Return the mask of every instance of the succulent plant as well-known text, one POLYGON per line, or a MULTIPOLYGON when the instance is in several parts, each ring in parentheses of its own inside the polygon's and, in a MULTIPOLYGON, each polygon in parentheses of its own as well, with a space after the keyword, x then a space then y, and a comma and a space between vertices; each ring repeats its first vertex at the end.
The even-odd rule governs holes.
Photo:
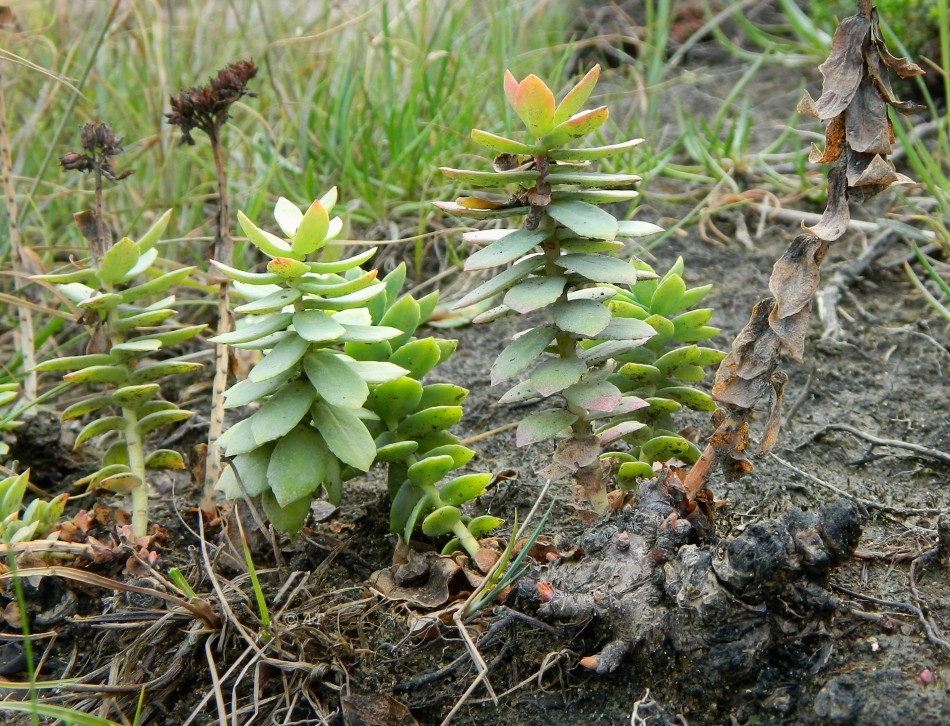
MULTIPOLYGON (((638 396, 647 405, 611 418, 608 425, 615 426, 627 421, 645 424, 622 438, 630 445, 629 451, 610 453, 608 457, 620 462, 616 480, 624 487, 635 487, 637 478, 653 476, 652 463, 675 459, 692 464, 700 455, 699 448, 678 433, 673 415, 683 407, 696 411, 711 412, 717 407, 710 395, 686 384, 702 382, 707 367, 720 363, 726 353, 696 344, 717 336, 719 329, 708 325, 714 312, 711 308, 695 308, 712 289, 710 284, 687 289, 682 277, 684 261, 680 257, 663 278, 646 280, 618 291, 607 304, 613 316, 642 320, 656 330, 656 335, 636 349, 617 355, 615 369, 608 379, 622 391, 625 397, 638 396)), ((646 263, 634 263, 641 269, 653 271, 646 263)), ((596 345, 596 341, 583 341, 582 347, 596 345)))
POLYGON ((134 536, 146 535, 148 518, 147 469, 184 469, 180 453, 162 448, 145 454, 144 438, 155 429, 190 418, 192 413, 158 397, 163 379, 200 369, 202 365, 177 356, 156 360, 156 355, 165 348, 187 341, 202 331, 205 325, 181 326, 175 322, 174 295, 147 303, 185 280, 193 268, 187 267, 152 276, 152 268, 159 254, 155 246, 170 220, 170 211, 165 213, 138 242, 126 237, 109 247, 98 264, 64 273, 38 276, 34 279, 56 284, 62 293, 84 313, 84 322, 90 330, 90 343, 85 355, 56 358, 37 365, 36 371, 64 373, 63 381, 93 387, 89 395, 66 408, 62 414, 63 421, 95 415, 76 436, 76 448, 92 439, 115 432, 121 435, 104 454, 101 468, 78 482, 132 495, 132 528, 134 536))
MULTIPOLYGON (((375 255, 375 247, 350 258, 332 262, 306 261, 342 230, 342 221, 328 216, 336 200, 335 188, 303 213, 283 197, 276 203, 275 218, 288 240, 262 230, 241 213, 237 218, 252 243, 270 258, 265 273, 252 273, 214 263, 250 301, 234 309, 254 321, 212 341, 268 351, 247 377, 226 392, 226 406, 231 408, 259 402, 261 408, 226 431, 219 440, 233 467, 223 472, 217 486, 230 498, 260 495, 267 518, 279 529, 293 534, 302 526, 313 498, 323 495, 334 504, 341 502, 343 482, 370 468, 377 459, 389 464, 390 495, 394 498, 392 528, 408 540, 422 516, 439 507, 459 505, 481 494, 491 475, 453 479, 444 497, 436 485, 446 474, 466 464, 474 455, 445 430, 460 420, 466 390, 449 384, 422 385, 418 380, 455 351, 456 342, 413 337, 420 323, 430 315, 438 299, 435 293, 418 300, 400 293, 406 277, 404 264, 379 281, 376 270, 365 271, 359 266, 375 255)), ((485 532, 487 522, 482 520, 473 531, 485 532)), ((462 544, 471 547, 471 530, 469 536, 462 544)))
POLYGON ((61 494, 48 501, 35 499, 21 512, 24 494, 29 484, 30 470, 26 470, 18 475, 10 476, 0 480, 0 541, 6 544, 28 541, 42 537, 50 531, 63 512, 69 495, 61 494))
POLYGON ((500 354, 491 368, 492 384, 502 383, 528 371, 528 377, 502 396, 503 403, 558 396, 549 407, 525 417, 517 428, 519 447, 569 433, 555 455, 555 462, 571 471, 596 511, 606 509, 606 473, 598 459, 601 447, 645 424, 625 420, 598 430, 595 421, 618 416, 645 405, 638 397, 628 396, 610 380, 617 357, 641 347, 658 334, 654 327, 636 316, 620 314, 603 303, 621 293, 615 285, 632 285, 657 277, 650 269, 613 256, 626 248, 622 240, 661 232, 658 226, 640 221, 620 221, 599 205, 633 200, 638 194, 631 187, 641 179, 636 175, 591 173, 583 169, 591 161, 628 152, 643 140, 637 139, 609 146, 570 149, 567 144, 598 129, 608 118, 607 107, 582 110, 600 75, 597 65, 557 103, 551 90, 533 74, 518 82, 509 71, 505 73, 504 93, 525 126, 530 140, 524 143, 475 129, 471 139, 497 154, 490 172, 443 168, 446 175, 472 187, 514 189, 503 195, 479 192, 437 206, 452 214, 483 219, 525 215, 521 228, 484 230, 464 235, 465 242, 486 245, 466 259, 466 270, 492 269, 515 263, 477 287, 456 304, 460 308, 504 293, 502 304, 476 317, 474 322, 486 322, 507 315, 545 311, 545 323, 523 331, 500 354))
MULTIPOLYGON (((375 438, 378 460, 387 464, 389 493, 392 500, 390 528, 408 542, 419 524, 428 536, 454 535, 442 551, 448 553, 461 547, 473 556, 477 548, 476 539, 502 523, 501 519, 487 515, 472 519, 463 514, 457 507, 482 495, 492 478, 491 473, 470 473, 443 480, 467 464, 475 455, 474 451, 462 445, 448 429, 462 418, 462 404, 468 394, 468 389, 449 383, 422 384, 421 379, 436 365, 446 360, 455 350, 457 341, 403 336, 388 342, 390 347, 352 351, 355 356, 377 356, 407 368, 407 374, 395 380, 374 386, 365 406, 378 416, 378 421, 368 424, 375 438)), ((416 301, 408 294, 398 295, 405 279, 405 264, 401 265, 383 279, 388 291, 374 300, 374 321, 411 329, 428 318, 439 297, 434 293, 416 301)))

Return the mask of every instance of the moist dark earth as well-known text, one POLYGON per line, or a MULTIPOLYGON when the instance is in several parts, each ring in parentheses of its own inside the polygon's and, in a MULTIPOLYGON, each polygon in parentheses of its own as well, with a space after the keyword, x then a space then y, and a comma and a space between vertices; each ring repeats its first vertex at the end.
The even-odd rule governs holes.
MULTIPOLYGON (((842 328, 837 338, 822 337, 823 325, 815 316, 803 366, 787 361, 786 414, 775 455, 757 459, 751 475, 731 483, 714 473, 708 484, 720 503, 708 556, 722 556, 727 543, 767 529, 782 517, 810 517, 828 506, 867 509, 855 554, 843 553, 829 568, 808 575, 808 597, 779 588, 757 603, 770 636, 732 654, 734 667, 725 667, 704 635, 728 624, 682 618, 661 635, 629 649, 610 673, 599 674, 578 663, 639 626, 620 611, 595 616, 579 607, 558 619, 532 599, 536 581, 570 581, 569 561, 555 575, 535 568, 498 611, 490 611, 473 624, 477 634, 493 633, 481 649, 499 704, 478 687, 455 716, 456 724, 813 724, 941 724, 950 720, 950 652, 929 638, 913 607, 909 563, 937 546, 938 511, 947 509, 950 466, 931 456, 895 446, 877 446, 830 425, 843 424, 875 436, 950 452, 950 413, 946 384, 950 363, 950 328, 919 299, 900 267, 909 249, 899 242, 845 294, 839 312, 842 328), (833 485, 864 505, 854 505, 814 479, 833 485), (557 632, 540 628, 533 619, 549 620, 557 632)), ((260 669, 225 675, 225 695, 239 695, 242 723, 271 723, 248 705, 256 688, 265 714, 276 699, 292 704, 272 717, 281 723, 410 723, 404 711, 384 700, 387 693, 404 705, 421 725, 443 720, 477 674, 452 623, 411 632, 423 608, 385 599, 364 586, 374 572, 390 565, 395 540, 389 533, 385 484, 379 476, 351 482, 340 512, 318 517, 297 541, 280 540, 280 559, 259 532, 249 532, 263 586, 274 593, 306 574, 307 585, 289 601, 275 629, 280 643, 260 669), (297 670, 280 665, 294 658, 304 665, 297 670)), ((125 683, 148 680, 174 668, 173 677, 149 696, 148 723, 183 723, 197 709, 196 723, 217 723, 214 698, 201 702, 211 687, 204 650, 185 619, 154 635, 149 655, 140 631, 98 630, 78 618, 127 611, 129 603, 100 590, 77 587, 75 603, 60 584, 26 595, 34 603, 69 600, 76 616, 53 619, 58 641, 50 648, 45 678, 58 677, 72 658, 80 675, 119 658, 125 683)), ((661 272, 683 255, 688 284, 716 283, 707 301, 722 332, 711 344, 726 350, 756 302, 766 294, 770 269, 797 232, 797 224, 764 218, 746 206, 708 217, 732 242, 704 241, 693 224, 641 256, 661 272), (742 218, 752 243, 742 244, 736 222, 742 218)), ((432 373, 431 380, 459 382, 472 390, 457 434, 464 439, 504 426, 529 412, 495 405, 501 391, 489 388, 489 367, 520 323, 508 321, 435 333, 459 338, 458 353, 432 373)), ((535 502, 550 453, 543 445, 516 450, 513 431, 505 430, 475 442, 477 471, 513 471, 478 502, 478 512, 521 519, 535 502)), ((750 150, 762 147, 787 121, 805 82, 814 91, 818 76, 811 68, 767 68, 745 93, 756 120, 750 150)), ((172 509, 170 482, 160 482, 162 497, 153 516, 168 533, 157 569, 175 565, 199 579, 202 565, 195 535, 198 489, 183 477, 176 482, 177 505, 172 509)), ((681 105, 711 116, 744 69, 699 52, 675 90, 681 105)), ((703 198, 704 190, 659 178, 648 181, 637 217, 669 226, 703 198)), ((914 573, 920 602, 938 637, 950 627, 950 573, 937 556, 914 573)), ((543 536, 548 543, 585 542, 605 527, 615 534, 625 515, 584 527, 573 511, 568 485, 562 484, 543 536)), ((858 257, 872 240, 857 231, 833 244, 822 268, 826 282, 839 264, 858 257)), ((246 575, 220 558, 215 566, 249 596, 233 605, 234 617, 251 628, 257 617, 246 575)), ((233 632, 217 639, 214 652, 220 676, 245 646, 233 632)), ((899 208, 894 193, 886 192, 853 215, 871 221, 899 208)), ((30 454, 25 440, 20 458, 40 472, 52 444, 30 454)), ((668 122, 647 142, 662 147, 676 131, 668 122)), ((706 437, 713 430, 705 414, 684 418, 706 437)), ((788 199, 790 209, 821 211, 803 199, 788 199)), ((134 711, 134 696, 124 695, 119 703, 126 716, 134 711)), ((592 547, 575 567, 602 555, 592 547)), ((219 542, 220 527, 210 526, 209 540, 219 542)), ((3 672, 20 680, 15 664, 3 672)))

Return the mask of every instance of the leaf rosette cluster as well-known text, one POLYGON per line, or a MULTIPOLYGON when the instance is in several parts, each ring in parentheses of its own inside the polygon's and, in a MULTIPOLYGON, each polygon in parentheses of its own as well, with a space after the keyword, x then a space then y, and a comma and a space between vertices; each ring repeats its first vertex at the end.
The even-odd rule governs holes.
MULTIPOLYGON (((559 447, 551 474, 573 473, 597 509, 605 505, 604 479, 598 458, 602 447, 645 430, 634 442, 633 462, 644 455, 647 462, 693 453, 691 446, 673 447, 666 438, 644 449, 647 422, 663 421, 657 429, 666 437, 667 416, 682 405, 676 398, 704 407, 711 404, 697 391, 688 393, 669 382, 670 370, 654 368, 655 376, 630 376, 633 365, 652 365, 673 337, 674 324, 664 316, 684 311, 706 294, 702 289, 687 291, 676 269, 661 282, 647 265, 616 256, 627 252, 625 240, 656 234, 662 229, 648 222, 618 219, 601 205, 635 200, 638 175, 594 173, 585 168, 593 161, 626 153, 642 142, 642 138, 606 146, 574 148, 569 144, 600 129, 610 116, 606 107, 582 110, 599 78, 599 65, 586 74, 559 102, 543 81, 532 75, 519 82, 507 71, 504 83, 505 96, 525 126, 530 140, 524 143, 476 129, 471 139, 496 153, 491 172, 443 168, 444 173, 463 184, 482 189, 515 188, 506 195, 479 191, 438 206, 449 213, 480 219, 525 215, 519 229, 489 229, 464 234, 464 241, 481 247, 466 260, 465 270, 503 269, 459 300, 456 308, 501 296, 501 304, 478 315, 474 322, 486 322, 510 315, 544 312, 545 322, 520 332, 498 357, 490 370, 493 385, 526 375, 500 398, 507 404, 542 399, 551 405, 524 418, 517 429, 519 447, 568 434, 559 447), (651 394, 664 389, 670 398, 651 394), (653 402, 636 393, 650 392, 653 402), (634 412, 651 409, 649 417, 634 412), (650 308, 655 294, 656 310, 650 308)), ((695 381, 693 372, 720 359, 695 347, 668 354, 671 368, 695 381)), ((678 322, 682 335, 688 326, 697 341, 714 329, 704 327, 710 318, 700 311, 678 322)))
POLYGON ((436 487, 446 474, 465 465, 475 455, 446 430, 460 420, 466 389, 448 384, 422 385, 421 378, 455 351, 456 341, 414 337, 418 327, 430 316, 439 298, 435 292, 418 300, 402 292, 406 272, 403 264, 383 278, 360 267, 374 255, 377 248, 337 261, 308 260, 342 232, 342 220, 329 214, 338 199, 335 187, 304 212, 282 197, 275 206, 275 218, 286 240, 259 227, 240 212, 237 218, 251 242, 269 258, 265 272, 248 272, 213 262, 248 301, 234 310, 246 316, 236 330, 213 338, 213 342, 266 352, 245 380, 231 387, 225 396, 228 409, 260 403, 255 412, 226 431, 218 441, 233 464, 222 475, 217 486, 229 497, 260 496, 266 515, 277 528, 292 534, 301 528, 314 498, 323 496, 336 505, 342 500, 344 481, 370 469, 377 460, 389 466, 389 490, 393 500, 391 528, 408 540, 419 523, 428 535, 451 534, 473 554, 475 538, 500 523, 495 518, 468 520, 458 507, 483 493, 491 475, 464 475, 436 487))

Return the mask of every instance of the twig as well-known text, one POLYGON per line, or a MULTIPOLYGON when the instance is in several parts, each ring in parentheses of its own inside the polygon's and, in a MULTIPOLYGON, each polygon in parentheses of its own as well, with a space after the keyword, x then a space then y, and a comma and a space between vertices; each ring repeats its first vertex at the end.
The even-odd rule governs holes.
POLYGON ((826 431, 833 430, 843 431, 869 442, 875 446, 886 446, 905 449, 950 464, 950 454, 917 444, 897 440, 881 438, 865 432, 846 424, 828 424, 814 435, 818 436, 826 431))
POLYGON ((888 505, 860 498, 801 469, 771 452, 769 456, 788 468, 811 481, 834 492, 838 495, 859 503, 870 509, 875 509, 886 512, 905 515, 931 515, 944 513, 947 509, 915 508, 907 508, 888 505))
POLYGON ((493 436, 508 430, 515 428, 519 425, 519 422, 511 422, 482 433, 460 440, 459 444, 467 446, 468 445, 493 436))

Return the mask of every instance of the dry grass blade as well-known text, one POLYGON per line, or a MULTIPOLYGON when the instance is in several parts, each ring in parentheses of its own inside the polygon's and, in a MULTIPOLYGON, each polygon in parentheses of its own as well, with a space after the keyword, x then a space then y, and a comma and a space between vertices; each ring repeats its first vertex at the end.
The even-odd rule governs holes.
POLYGON ((50 566, 22 569, 15 572, 0 574, 0 581, 20 577, 37 577, 54 576, 72 580, 88 585, 116 591, 123 591, 158 598, 187 611, 203 622, 208 628, 215 630, 220 627, 220 618, 207 603, 189 602, 179 597, 154 589, 125 583, 93 573, 62 566, 50 566))

